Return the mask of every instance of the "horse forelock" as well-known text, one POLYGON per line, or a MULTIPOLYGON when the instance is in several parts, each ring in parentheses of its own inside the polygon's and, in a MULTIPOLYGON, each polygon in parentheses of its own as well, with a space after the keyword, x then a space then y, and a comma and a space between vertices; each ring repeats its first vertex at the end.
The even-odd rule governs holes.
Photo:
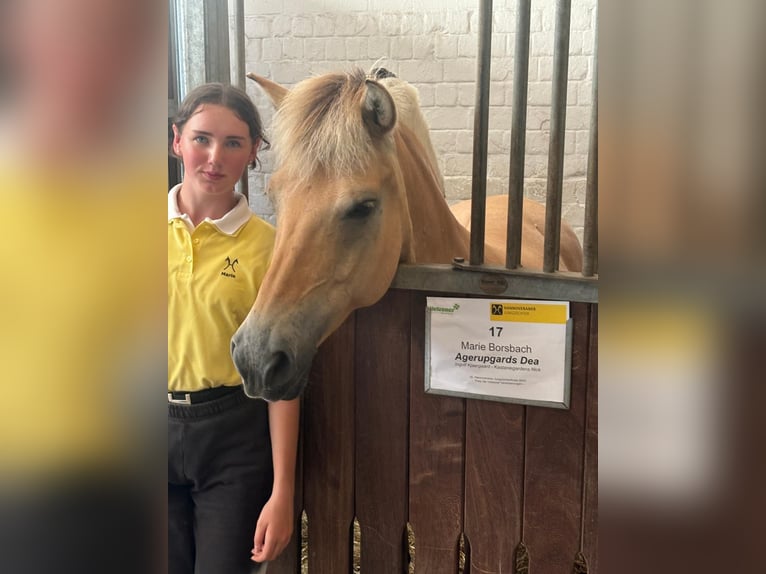
POLYGON ((295 177, 307 179, 317 172, 339 177, 349 176, 365 170, 375 158, 378 147, 365 126, 361 113, 361 104, 366 90, 365 86, 366 74, 360 68, 347 73, 329 74, 308 79, 298 84, 284 99, 275 117, 275 149, 279 167, 295 177))

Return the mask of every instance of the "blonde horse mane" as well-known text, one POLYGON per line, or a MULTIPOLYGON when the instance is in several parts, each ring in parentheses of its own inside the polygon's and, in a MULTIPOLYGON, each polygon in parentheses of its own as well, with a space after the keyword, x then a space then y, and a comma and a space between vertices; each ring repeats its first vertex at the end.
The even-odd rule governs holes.
POLYGON ((329 176, 346 177, 364 170, 369 166, 381 144, 393 146, 393 141, 388 135, 379 140, 373 140, 362 119, 361 108, 369 77, 362 69, 355 69, 347 73, 335 73, 307 79, 299 83, 284 97, 275 117, 274 131, 275 149, 279 167, 286 170, 293 178, 306 179, 316 172, 322 172, 329 176))

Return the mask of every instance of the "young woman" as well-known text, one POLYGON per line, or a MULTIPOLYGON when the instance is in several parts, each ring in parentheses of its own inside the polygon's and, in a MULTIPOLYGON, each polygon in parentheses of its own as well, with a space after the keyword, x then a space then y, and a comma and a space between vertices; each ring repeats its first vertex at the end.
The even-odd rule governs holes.
POLYGON ((274 239, 274 228, 251 213, 246 198, 233 189, 246 168, 255 165, 259 145, 264 141, 260 117, 246 93, 232 86, 208 83, 189 92, 173 124, 172 152, 184 162, 184 181, 170 191, 168 199, 168 469, 169 574, 234 574, 266 571, 261 564, 277 557, 292 536, 294 482, 299 410, 298 400, 271 403, 247 398, 229 352, 231 337, 249 312, 270 260, 274 239))

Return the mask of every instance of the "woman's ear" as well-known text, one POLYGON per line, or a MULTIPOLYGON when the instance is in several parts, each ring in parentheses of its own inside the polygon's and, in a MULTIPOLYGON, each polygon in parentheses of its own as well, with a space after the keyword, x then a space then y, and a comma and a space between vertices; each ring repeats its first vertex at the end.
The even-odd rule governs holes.
POLYGON ((257 155, 262 143, 262 138, 257 138, 254 143, 252 147, 251 154, 250 154, 248 163, 253 165, 256 160, 257 155))
POLYGON ((174 137, 173 136, 172 148, 174 153, 177 157, 181 158, 181 154, 180 139, 181 135, 176 125, 174 123, 172 126, 174 137))

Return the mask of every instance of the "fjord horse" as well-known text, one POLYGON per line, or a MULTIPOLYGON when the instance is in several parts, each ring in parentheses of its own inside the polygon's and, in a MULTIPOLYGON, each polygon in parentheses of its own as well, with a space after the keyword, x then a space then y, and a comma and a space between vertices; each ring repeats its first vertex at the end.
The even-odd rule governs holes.
MULTIPOLYGON (((277 165, 267 190, 277 213, 278 224, 272 262, 250 313, 232 338, 231 351, 248 395, 273 401, 297 397, 303 389, 312 360, 319 344, 356 309, 374 304, 386 293, 400 263, 449 263, 453 257, 468 257, 469 233, 455 218, 444 199, 435 157, 416 99, 408 108, 402 98, 412 98, 415 90, 388 88, 361 70, 306 79, 290 91, 264 78, 249 74, 267 92, 277 109, 273 131, 277 165), (401 121, 397 122, 398 109, 402 109, 401 121)), ((569 265, 580 261, 580 246, 571 230, 562 222, 561 268, 573 270, 569 265)), ((525 221, 522 260, 524 266, 541 268, 543 252, 531 238, 525 221)), ((493 240, 492 216, 487 221, 486 261, 500 265, 504 260, 504 246, 493 240)), ((544 218, 530 227, 543 229, 544 218)))

